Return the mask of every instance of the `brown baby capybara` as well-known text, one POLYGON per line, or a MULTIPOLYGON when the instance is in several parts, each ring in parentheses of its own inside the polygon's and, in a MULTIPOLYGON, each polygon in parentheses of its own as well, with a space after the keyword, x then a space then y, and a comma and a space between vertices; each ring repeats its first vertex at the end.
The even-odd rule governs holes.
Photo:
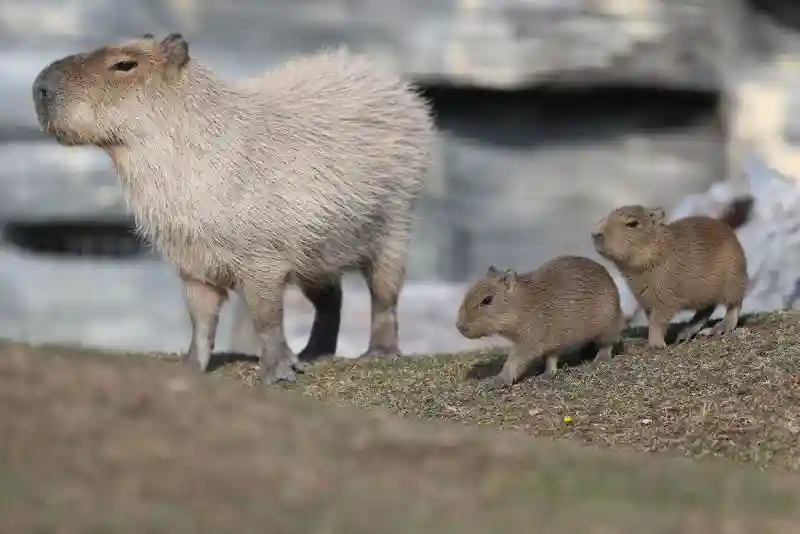
POLYGON ((726 317, 711 330, 714 335, 732 332, 737 325, 742 304, 748 285, 747 264, 744 252, 734 230, 748 220, 752 210, 753 200, 751 196, 742 196, 731 202, 720 218, 705 216, 691 216, 666 224, 664 210, 660 207, 646 207, 639 205, 623 206, 613 211, 599 222, 592 234, 595 248, 599 254, 613 262, 624 276, 640 306, 646 312, 649 326, 648 343, 651 347, 662 348, 666 346, 664 336, 667 325, 675 314, 683 310, 691 310, 695 312, 688 325, 678 333, 677 342, 689 341, 702 329, 719 304, 726 307, 726 317))
POLYGON ((500 373, 484 384, 483 388, 492 389, 513 385, 535 360, 546 359, 546 370, 543 378, 550 379, 556 374, 559 356, 566 351, 594 342, 599 346, 595 361, 607 361, 611 359, 613 346, 619 338, 624 321, 618 289, 606 268, 590 258, 567 255, 548 261, 533 272, 520 274, 513 270, 502 271, 491 265, 485 276, 473 284, 467 292, 459 309, 456 326, 463 336, 472 339, 495 335, 502 336, 514 344, 500 373))

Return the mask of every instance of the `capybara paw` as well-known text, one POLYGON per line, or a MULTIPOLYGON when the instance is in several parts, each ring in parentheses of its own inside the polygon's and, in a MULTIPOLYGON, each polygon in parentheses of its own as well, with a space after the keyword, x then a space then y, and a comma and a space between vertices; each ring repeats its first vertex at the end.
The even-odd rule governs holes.
POLYGON ((308 372, 311 368, 312 366, 311 364, 307 362, 299 361, 299 362, 292 364, 292 368, 297 372, 304 374, 308 372))
POLYGON ((298 355, 298 362, 309 362, 326 357, 330 357, 334 356, 334 353, 330 351, 324 351, 317 349, 314 347, 305 347, 298 355))
POLYGON ((611 349, 601 349, 597 354, 594 359, 592 363, 596 365, 606 362, 606 363, 610 363, 613 357, 611 349))
POLYGON ((375 347, 371 347, 359 357, 389 357, 396 358, 402 355, 397 347, 388 347, 379 346, 375 347))
POLYGON ((498 376, 495 376, 479 384, 478 389, 480 391, 484 391, 486 392, 499 390, 508 387, 507 382, 502 378, 498 376))
POLYGON ((188 352, 183 354, 180 359, 180 363, 187 368, 194 370, 197 370, 201 372, 205 372, 208 366, 209 361, 207 359, 205 362, 201 360, 196 352, 191 350, 188 352))
POLYGON ((684 343, 689 341, 694 338, 694 333, 692 329, 688 328, 683 328, 678 334, 675 341, 676 344, 684 343))
POLYGON ((547 370, 543 372, 539 375, 539 379, 546 381, 551 381, 555 379, 556 374, 557 373, 551 370, 547 370))
POLYGON ((660 340, 652 340, 648 341, 648 347, 652 349, 662 349, 666 348, 666 342, 662 339, 660 340))
POLYGON ((720 321, 711 328, 708 335, 709 337, 714 336, 719 336, 729 334, 733 329, 727 329, 724 321, 720 321))
POLYGON ((262 361, 260 365, 259 374, 263 385, 270 386, 275 384, 280 381, 292 382, 296 382, 296 374, 291 363, 287 361, 282 361, 276 364, 271 365, 267 365, 262 361))

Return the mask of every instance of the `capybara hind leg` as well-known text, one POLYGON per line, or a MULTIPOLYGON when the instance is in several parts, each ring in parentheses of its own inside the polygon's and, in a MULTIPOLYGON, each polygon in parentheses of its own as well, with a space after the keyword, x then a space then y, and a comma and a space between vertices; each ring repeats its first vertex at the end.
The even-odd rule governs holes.
POLYGON ((405 271, 404 261, 392 255, 380 255, 371 263, 365 266, 363 272, 371 295, 371 331, 368 349, 362 356, 399 356, 397 308, 399 293, 404 281, 405 271))
POLYGON ((607 343, 609 344, 600 345, 597 353, 592 363, 597 364, 604 362, 612 362, 612 357, 613 343, 607 343))
POLYGON ((741 310, 741 304, 740 304, 727 307, 725 317, 712 328, 710 335, 722 335, 730 333, 736 328, 741 310))
POLYGON ((205 371, 208 367, 214 346, 220 310, 223 303, 227 296, 227 291, 201 282, 183 275, 184 291, 192 327, 192 336, 189 350, 182 358, 182 362, 188 365, 199 367, 200 371, 205 371))
POLYGON ((664 310, 654 309, 647 314, 648 324, 648 346, 652 348, 666 348, 666 343, 664 338, 667 325, 674 314, 674 310, 664 310))
POLYGON ((706 323, 713 313, 717 305, 713 305, 703 309, 697 310, 686 326, 680 331, 676 339, 676 343, 681 343, 689 341, 703 329, 706 323))
POLYGON ((334 355, 336 351, 341 319, 342 293, 340 278, 336 276, 322 281, 311 282, 304 280, 299 280, 299 285, 303 293, 314 306, 315 310, 315 315, 309 339, 307 345, 299 354, 299 360, 304 361, 310 361, 323 356, 334 355))
POLYGON ((252 313, 255 330, 262 341, 262 350, 259 362, 259 375, 263 385, 271 385, 281 380, 292 382, 296 380, 296 375, 292 364, 297 360, 286 342, 283 329, 283 299, 286 282, 286 272, 279 275, 274 273, 256 276, 241 283, 241 292, 252 313))
POLYGON ((620 340, 622 328, 628 323, 621 313, 617 321, 617 325, 610 331, 598 337, 595 341, 598 351, 592 363, 597 364, 604 362, 612 362, 614 345, 620 340))
POLYGON ((544 373, 540 376, 541 379, 550 381, 554 379, 558 371, 558 360, 559 362, 558 354, 549 354, 546 358, 546 369, 544 373))

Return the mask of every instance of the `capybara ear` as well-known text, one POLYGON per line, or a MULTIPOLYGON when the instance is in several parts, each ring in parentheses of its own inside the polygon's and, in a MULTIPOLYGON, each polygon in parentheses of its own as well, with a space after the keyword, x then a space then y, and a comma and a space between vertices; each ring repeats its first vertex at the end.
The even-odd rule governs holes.
POLYGON ((503 281, 509 291, 513 290, 517 281, 518 275, 516 271, 512 269, 507 269, 503 275, 502 281, 503 281))
POLYGON ((497 269, 494 265, 490 265, 487 271, 487 275, 492 276, 496 275, 500 272, 498 268, 497 269))
POLYGON ((665 216, 665 210, 661 207, 653 207, 648 210, 648 215, 651 220, 656 224, 661 224, 664 220, 665 216))
POLYGON ((188 63, 190 58, 189 53, 189 45, 180 33, 171 33, 161 41, 160 46, 164 55, 167 59, 169 64, 179 68, 183 67, 188 63))

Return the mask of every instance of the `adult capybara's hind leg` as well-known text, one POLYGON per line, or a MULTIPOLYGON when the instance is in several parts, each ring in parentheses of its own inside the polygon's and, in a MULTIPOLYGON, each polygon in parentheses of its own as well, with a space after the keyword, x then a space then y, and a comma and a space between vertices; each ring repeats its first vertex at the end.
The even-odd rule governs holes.
POLYGON ((371 300, 371 331, 368 349, 362 356, 399 356, 397 307, 399 296, 405 277, 405 262, 406 256, 403 244, 394 241, 381 248, 372 261, 363 266, 362 270, 370 292, 371 300))
POLYGON ((202 372, 207 370, 215 342, 216 333, 221 307, 227 297, 227 291, 182 275, 185 296, 192 327, 192 336, 188 352, 182 358, 182 362, 188 365, 197 366, 202 372))
POLYGON ((312 282, 302 279, 298 280, 298 284, 305 297, 314 305, 315 315, 308 343, 298 356, 300 361, 310 361, 323 356, 335 355, 336 351, 341 320, 342 298, 341 280, 339 276, 332 276, 326 280, 312 282))

